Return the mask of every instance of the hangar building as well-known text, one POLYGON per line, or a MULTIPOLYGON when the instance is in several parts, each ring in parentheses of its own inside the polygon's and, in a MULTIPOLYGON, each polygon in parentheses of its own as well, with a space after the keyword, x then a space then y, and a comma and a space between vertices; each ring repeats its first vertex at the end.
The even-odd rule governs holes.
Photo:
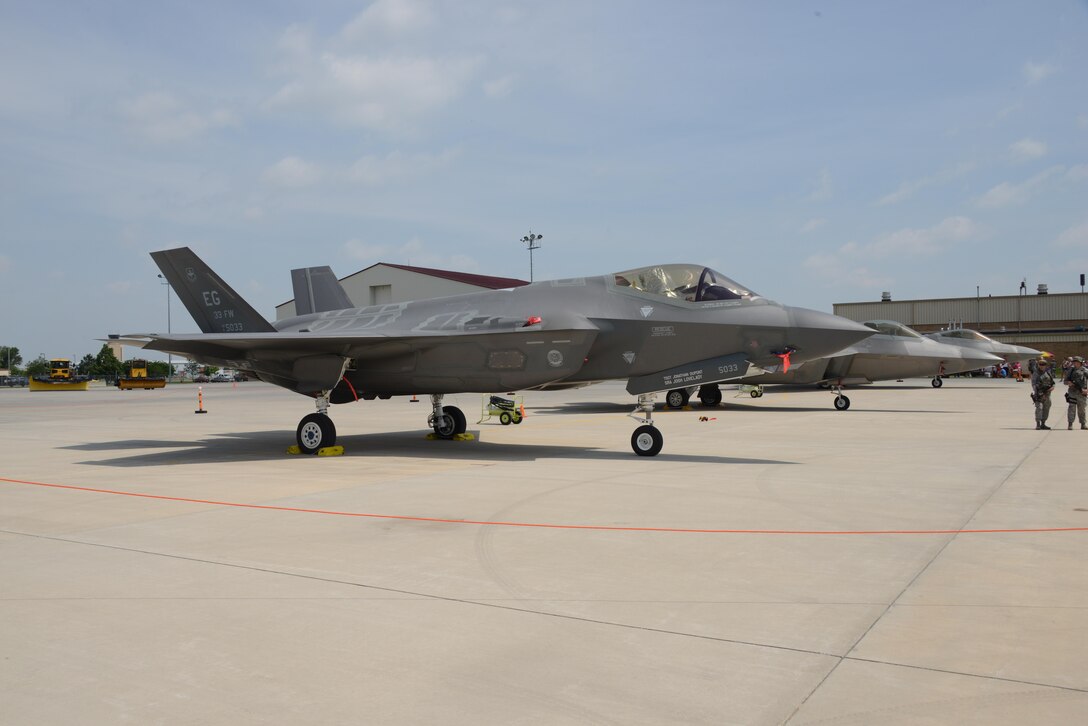
POLYGON ((1060 360, 1073 355, 1088 356, 1088 295, 1083 292, 1048 294, 1047 285, 1040 285, 1037 295, 994 296, 892 301, 889 293, 884 293, 880 302, 837 303, 833 307, 834 313, 858 322, 881 319, 899 321, 923 334, 951 327, 961 327, 975 330, 998 341, 1022 345, 1050 352, 1060 360))
MULTIPOLYGON (((530 284, 524 280, 387 263, 378 263, 340 279, 340 281, 353 305, 360 307, 442 297, 489 290, 506 289, 530 284)), ((276 306, 276 319, 280 320, 295 316, 295 305, 293 299, 276 306)))

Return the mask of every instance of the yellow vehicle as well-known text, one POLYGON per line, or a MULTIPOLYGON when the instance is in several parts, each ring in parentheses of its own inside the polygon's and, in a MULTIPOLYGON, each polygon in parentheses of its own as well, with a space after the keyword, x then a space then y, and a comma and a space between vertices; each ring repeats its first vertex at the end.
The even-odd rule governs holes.
POLYGON ((30 379, 29 386, 31 391, 87 390, 90 382, 89 377, 75 375, 72 370, 70 359, 50 359, 50 371, 48 376, 35 376, 30 379))
POLYGON ((148 371, 148 362, 143 359, 131 359, 128 363, 127 375, 118 378, 116 383, 117 387, 123 390, 138 389, 151 389, 164 388, 166 384, 166 377, 150 377, 148 371))

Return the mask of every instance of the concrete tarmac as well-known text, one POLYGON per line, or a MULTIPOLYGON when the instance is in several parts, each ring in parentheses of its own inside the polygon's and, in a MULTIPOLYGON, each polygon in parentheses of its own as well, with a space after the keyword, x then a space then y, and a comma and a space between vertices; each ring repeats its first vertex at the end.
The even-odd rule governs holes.
POLYGON ((1056 393, 1050 432, 1035 431, 1027 383, 950 378, 940 390, 923 380, 854 389, 850 411, 834 411, 831 394, 815 389, 771 389, 758 400, 726 390, 722 408, 655 413, 666 443, 658 458, 636 457, 630 449, 632 399, 617 382, 569 392, 524 394, 528 417, 522 425, 479 424, 480 395, 447 397, 466 412, 476 442, 426 441, 428 404, 401 398, 332 407, 344 457, 288 456, 297 421, 314 408, 308 399, 259 383, 204 385, 206 415, 195 415, 196 387, 176 384, 159 391, 33 392, 0 388, 0 723, 7 724, 979 724, 1084 723, 1088 718, 1088 482, 1088 431, 1065 430, 1065 405, 1056 393))

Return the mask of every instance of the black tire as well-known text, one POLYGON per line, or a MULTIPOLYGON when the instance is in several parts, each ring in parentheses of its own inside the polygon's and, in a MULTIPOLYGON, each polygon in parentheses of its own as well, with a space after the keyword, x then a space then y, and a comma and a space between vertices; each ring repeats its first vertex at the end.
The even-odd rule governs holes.
POLYGON ((937 376, 932 379, 931 384, 934 388, 939 388, 943 386, 943 381, 941 377, 937 376))
POLYGON ((450 439, 457 435, 465 432, 467 428, 467 421, 463 412, 458 408, 454 406, 443 406, 443 415, 433 421, 433 429, 435 433, 439 438, 450 439))
POLYGON ((648 425, 644 425, 637 428, 633 433, 631 439, 631 445, 634 452, 640 456, 646 456, 650 457, 655 456, 661 451, 663 444, 663 436, 655 427, 648 425))
POLYGON ((844 395, 840 395, 835 398, 834 402, 834 406, 836 410, 843 411, 848 410, 850 406, 850 399, 844 395))
POLYGON ((668 407, 674 409, 681 409, 687 402, 689 398, 687 392, 682 389, 674 389, 667 392, 665 399, 665 402, 668 407))
POLYGON ((499 419, 501 424, 505 426, 512 424, 512 417, 510 413, 504 411, 500 414, 499 419))
POLYGON ((319 449, 335 445, 336 437, 335 427, 332 421, 327 415, 319 413, 313 413, 304 417, 300 422, 296 431, 296 441, 301 452, 305 454, 316 454, 319 449))
POLYGON ((761 392, 757 389, 753 389, 750 393, 751 398, 758 398, 761 396, 761 392))
POLYGON ((717 407, 722 402, 722 394, 720 389, 715 386, 701 388, 698 395, 701 403, 704 407, 717 407))
POLYGON ((518 413, 515 413, 512 418, 512 422, 516 425, 521 423, 523 421, 523 417, 518 413))

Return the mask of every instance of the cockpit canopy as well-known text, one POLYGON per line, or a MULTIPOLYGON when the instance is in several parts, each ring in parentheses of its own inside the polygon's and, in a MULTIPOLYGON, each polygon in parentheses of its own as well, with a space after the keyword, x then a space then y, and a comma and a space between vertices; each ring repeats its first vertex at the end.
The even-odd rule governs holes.
POLYGON ((880 334, 908 338, 922 338, 922 335, 905 325, 896 321, 884 320, 876 320, 863 323, 866 326, 876 331, 880 334))
POLYGON ((617 286, 653 296, 693 302, 751 299, 759 296, 724 275, 707 267, 682 264, 672 264, 642 268, 616 273, 615 280, 617 286))
POLYGON ((992 342, 990 338, 976 331, 967 329, 954 329, 940 332, 940 336, 945 337, 961 339, 992 342))

